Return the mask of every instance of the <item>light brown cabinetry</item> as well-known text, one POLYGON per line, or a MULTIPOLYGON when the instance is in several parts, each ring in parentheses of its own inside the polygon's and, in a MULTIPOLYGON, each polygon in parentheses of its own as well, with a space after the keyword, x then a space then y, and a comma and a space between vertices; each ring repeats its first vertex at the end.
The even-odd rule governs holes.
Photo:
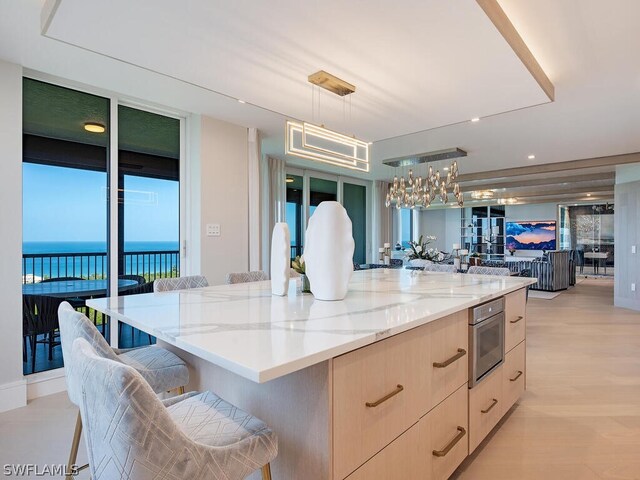
POLYGON ((526 351, 525 343, 524 341, 506 354, 505 361, 503 365, 502 391, 504 400, 502 406, 502 414, 504 415, 515 403, 523 393, 525 389, 526 371, 526 351))
POLYGON ((419 424, 415 424, 389 445, 350 475, 346 480, 380 480, 403 479, 415 479, 426 478, 422 454, 420 446, 419 424))
POLYGON ((501 365, 469 391, 469 453, 472 453, 475 449, 498 422, 502 416, 502 404, 504 400, 502 393, 502 373, 503 365, 501 365))
POLYGON ((465 384, 420 420, 420 445, 424 450, 421 456, 425 460, 424 471, 420 478, 424 478, 432 480, 447 480, 468 454, 468 387, 465 384))
POLYGON ((526 289, 521 289, 505 295, 505 353, 511 350, 525 339, 526 325, 526 289))
POLYGON ((425 339, 426 343, 425 347, 430 356, 428 364, 430 369, 428 377, 427 407, 423 413, 430 410, 468 381, 468 315, 466 311, 462 311, 432 323, 425 339))
POLYGON ((345 477, 418 421, 421 415, 421 404, 425 394, 425 378, 427 374, 427 352, 424 348, 424 338, 428 333, 429 325, 425 325, 335 358, 333 362, 333 407, 334 477, 338 479, 345 477))

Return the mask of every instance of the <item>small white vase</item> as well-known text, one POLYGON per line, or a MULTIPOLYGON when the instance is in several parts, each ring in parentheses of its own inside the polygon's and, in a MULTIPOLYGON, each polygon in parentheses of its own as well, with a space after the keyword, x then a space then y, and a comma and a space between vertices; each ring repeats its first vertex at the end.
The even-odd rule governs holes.
POLYGON ((290 233, 287 223, 281 222, 275 224, 272 234, 271 244, 270 273, 272 294, 282 296, 287 295, 289 286, 290 268, 290 233))
POLYGON ((315 298, 319 300, 342 300, 346 296, 350 279, 353 272, 353 256, 355 245, 352 233, 352 223, 345 209, 339 202, 320 202, 310 219, 306 232, 306 243, 304 251, 305 265, 305 270, 310 282, 311 290, 315 298))

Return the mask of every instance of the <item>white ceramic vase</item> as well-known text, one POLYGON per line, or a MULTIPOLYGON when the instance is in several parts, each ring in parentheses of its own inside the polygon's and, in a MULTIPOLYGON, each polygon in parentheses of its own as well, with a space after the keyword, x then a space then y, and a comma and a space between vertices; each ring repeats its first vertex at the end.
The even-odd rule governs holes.
POLYGON ((272 234, 271 244, 270 273, 272 294, 282 296, 287 295, 289 286, 290 268, 290 233, 287 223, 281 222, 275 224, 272 234))
POLYGON ((337 202, 332 201, 320 203, 310 218, 306 233, 306 242, 304 253, 306 271, 314 297, 319 300, 342 300, 346 296, 350 279, 353 272, 353 256, 355 245, 352 233, 352 223, 343 206, 337 202))

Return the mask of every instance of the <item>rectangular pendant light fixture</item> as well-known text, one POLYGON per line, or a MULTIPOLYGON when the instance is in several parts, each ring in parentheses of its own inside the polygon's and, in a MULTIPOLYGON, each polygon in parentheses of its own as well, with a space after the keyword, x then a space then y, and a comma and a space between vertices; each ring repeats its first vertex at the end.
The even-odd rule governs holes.
POLYGON ((369 144, 358 139, 311 124, 303 122, 286 121, 285 154, 292 155, 317 161, 364 172, 369 172, 369 144))

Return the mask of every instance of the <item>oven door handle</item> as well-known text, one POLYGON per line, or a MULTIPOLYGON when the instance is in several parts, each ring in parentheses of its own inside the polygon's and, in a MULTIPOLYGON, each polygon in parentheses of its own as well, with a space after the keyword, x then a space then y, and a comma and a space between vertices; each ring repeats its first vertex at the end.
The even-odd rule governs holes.
POLYGON ((467 354, 466 350, 462 349, 463 348, 458 348, 456 354, 443 362, 433 362, 433 367, 438 368, 444 368, 450 365, 467 354))

